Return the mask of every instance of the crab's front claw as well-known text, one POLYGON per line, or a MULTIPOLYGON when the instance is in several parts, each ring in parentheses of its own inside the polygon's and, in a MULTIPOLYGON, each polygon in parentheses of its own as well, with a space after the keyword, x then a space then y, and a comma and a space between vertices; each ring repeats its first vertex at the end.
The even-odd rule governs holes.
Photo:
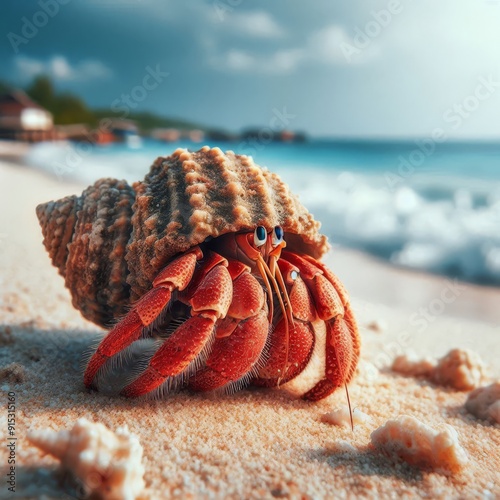
POLYGON ((233 280, 233 295, 227 317, 217 323, 216 339, 205 366, 192 376, 189 385, 191 389, 201 391, 213 390, 223 386, 230 391, 251 377, 252 370, 260 356, 265 345, 269 330, 269 323, 265 306, 265 297, 261 286, 255 277, 250 273, 248 267, 234 261, 230 261, 229 270, 233 280))
POLYGON ((286 387, 294 393, 302 394, 303 399, 316 400, 324 398, 351 379, 359 356, 359 336, 346 293, 337 278, 320 263, 311 258, 284 250, 278 264, 287 288, 291 311, 293 311, 293 325, 287 332, 285 317, 280 320, 270 335, 271 341, 267 361, 259 371, 254 383, 263 386, 277 386, 289 383, 286 387), (310 364, 315 366, 313 370, 307 370, 310 364))
POLYGON ((326 326, 324 376, 316 384, 303 395, 304 399, 316 401, 325 398, 338 388, 348 383, 353 376, 358 362, 360 350, 360 341, 358 329, 350 305, 349 300, 344 288, 336 276, 321 263, 310 257, 284 252, 283 258, 297 267, 311 294, 316 307, 318 318, 324 321, 326 326))

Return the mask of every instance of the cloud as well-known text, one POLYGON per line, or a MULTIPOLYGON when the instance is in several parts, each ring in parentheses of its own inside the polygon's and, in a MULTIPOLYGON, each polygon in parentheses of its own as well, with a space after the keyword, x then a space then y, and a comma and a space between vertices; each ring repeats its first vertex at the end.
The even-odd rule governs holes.
POLYGON ((232 13, 227 19, 225 26, 230 27, 231 31, 238 34, 256 38, 277 38, 282 37, 285 33, 284 29, 278 25, 271 15, 267 12, 263 11, 254 11, 252 12, 232 13))
POLYGON ((230 70, 236 72, 248 72, 266 74, 285 74, 293 72, 302 60, 305 54, 302 49, 279 50, 267 56, 253 54, 246 51, 236 49, 232 49, 221 56, 212 59, 212 65, 221 69, 230 70))
POLYGON ((326 64, 333 64, 360 63, 365 62, 378 53, 374 42, 370 42, 367 47, 360 48, 341 25, 333 24, 319 30, 311 35, 308 42, 308 47, 311 58, 326 64))
POLYGON ((15 58, 14 63, 18 77, 23 81, 29 80, 39 74, 47 74, 57 81, 86 81, 106 79, 112 75, 112 71, 98 60, 84 60, 72 66, 64 56, 57 55, 45 61, 40 60, 23 56, 19 56, 15 58))
MULTIPOLYGON (((379 57, 381 53, 381 46, 377 40, 366 37, 365 44, 361 46, 357 40, 349 36, 345 28, 338 24, 331 24, 309 34, 302 46, 275 50, 268 53, 245 50, 235 48, 210 58, 211 65, 220 70, 227 70, 235 72, 247 72, 273 74, 284 73, 292 73, 300 66, 307 63, 319 66, 335 66, 353 64, 365 64, 379 57)), ((211 52, 215 52, 215 43, 210 48, 211 52)), ((243 14, 241 19, 246 19, 247 14, 243 14)))
POLYGON ((364 63, 379 55, 379 47, 373 42, 363 49, 358 48, 354 42, 347 34, 343 27, 336 25, 330 25, 310 35, 303 47, 299 47, 276 50, 268 54, 258 53, 237 49, 232 49, 217 57, 211 59, 212 65, 217 68, 238 72, 248 72, 274 74, 294 72, 299 66, 308 62, 317 65, 346 65, 351 63, 358 64, 364 63))
POLYGON ((342 47, 347 44, 352 44, 352 40, 348 36, 344 28, 338 25, 331 25, 312 34, 309 40, 308 46, 312 57, 324 62, 331 63, 345 63, 346 59, 342 47))

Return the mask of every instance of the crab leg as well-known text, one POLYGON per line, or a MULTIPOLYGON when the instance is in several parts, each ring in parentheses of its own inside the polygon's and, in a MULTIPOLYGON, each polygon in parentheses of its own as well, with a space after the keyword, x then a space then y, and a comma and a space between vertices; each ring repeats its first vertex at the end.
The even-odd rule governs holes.
POLYGON ((231 303, 226 317, 217 323, 216 338, 211 353, 206 362, 206 366, 192 376, 190 383, 191 389, 203 391, 216 389, 238 380, 251 370, 260 356, 268 336, 269 324, 265 307, 265 299, 262 287, 254 276, 249 272, 249 268, 236 261, 230 261, 228 269, 233 280, 233 294, 231 303))
POLYGON ((321 264, 310 258, 287 252, 282 257, 299 268, 301 275, 312 295, 315 303, 318 317, 326 322, 325 375, 316 385, 303 395, 304 399, 315 401, 326 397, 339 387, 349 382, 353 375, 359 353, 359 339, 356 326, 346 294, 338 279, 321 264))
POLYGON ((191 305, 191 317, 175 330, 169 338, 168 337, 151 359, 147 368, 137 379, 123 389, 121 393, 128 397, 137 397, 153 390, 170 377, 176 376, 186 369, 191 362, 199 355, 212 334, 217 320, 226 316, 232 298, 232 279, 225 265, 225 260, 209 271, 196 289, 189 301, 191 305))
POLYGON ((198 391, 209 391, 225 386, 240 379, 246 374, 250 372, 262 353, 268 335, 269 324, 266 311, 262 310, 255 315, 239 323, 231 335, 226 337, 216 339, 213 349, 207 361, 207 365, 195 374, 192 378, 189 385, 191 389, 198 391))
POLYGON ((140 337, 141 331, 156 319, 168 303, 174 290, 183 290, 188 286, 194 274, 197 260, 201 259, 202 255, 200 248, 197 247, 192 251, 183 255, 166 266, 159 274, 153 283, 153 288, 141 298, 127 314, 108 334, 103 340, 87 365, 84 376, 84 382, 87 387, 91 387, 98 371, 108 359, 127 347, 140 337))
POLYGON ((267 361, 259 371, 257 378, 252 381, 256 385, 270 387, 276 387, 289 381, 302 371, 307 364, 314 342, 314 332, 309 324, 296 321, 294 329, 290 332, 288 338, 285 326, 285 320, 282 318, 278 323, 271 334, 267 361), (288 339, 289 341, 289 347, 286 351, 286 345, 288 339))
POLYGON ((318 261, 307 255, 301 256, 307 261, 321 270, 325 276, 332 284, 340 297, 344 307, 344 319, 352 328, 355 333, 354 337, 357 342, 356 345, 359 351, 360 344, 359 337, 357 334, 357 326, 355 318, 351 308, 348 294, 342 283, 322 262, 318 261))

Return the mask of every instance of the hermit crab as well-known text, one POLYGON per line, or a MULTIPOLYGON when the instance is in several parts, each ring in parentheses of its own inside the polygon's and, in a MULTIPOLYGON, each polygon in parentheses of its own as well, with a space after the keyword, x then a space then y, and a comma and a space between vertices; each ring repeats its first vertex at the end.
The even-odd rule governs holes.
POLYGON ((249 383, 260 386, 287 388, 308 400, 320 400, 351 380, 358 362, 360 342, 347 294, 339 280, 319 259, 329 249, 326 237, 319 233, 319 225, 277 175, 256 165, 250 157, 205 147, 194 153, 180 148, 170 156, 157 158, 143 181, 130 186, 124 180, 100 179, 81 194, 37 206, 37 211, 47 251, 71 292, 73 304, 86 318, 110 330, 90 357, 85 369, 84 382, 88 388, 101 389, 124 360, 133 358, 132 366, 120 379, 117 391, 128 397, 162 393, 181 386, 200 391, 219 389, 236 390, 249 383), (148 343, 143 352, 136 347, 148 343))

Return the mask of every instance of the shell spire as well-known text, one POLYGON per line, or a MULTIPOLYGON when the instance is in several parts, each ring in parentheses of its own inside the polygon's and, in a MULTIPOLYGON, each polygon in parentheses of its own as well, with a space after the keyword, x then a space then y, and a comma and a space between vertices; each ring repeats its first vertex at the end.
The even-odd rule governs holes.
POLYGON ((44 452, 62 461, 64 460, 67 454, 72 440, 69 430, 63 430, 58 432, 47 430, 35 430, 28 433, 27 438, 29 442, 44 452))
POLYGON ((100 179, 94 185, 90 186, 79 196, 70 196, 57 201, 53 201, 37 206, 37 213, 44 237, 44 244, 54 264, 65 279, 65 284, 72 294, 73 305, 82 312, 84 317, 102 326, 107 326, 118 315, 124 313, 129 302, 130 288, 127 282, 128 269, 124 257, 132 229, 131 223, 132 211, 135 195, 134 189, 124 181, 112 179, 100 179))
POLYGON ((68 256, 68 246, 73 236, 74 229, 76 222, 76 215, 78 208, 80 199, 76 196, 69 196, 57 201, 51 201, 37 206, 36 211, 42 229, 42 233, 44 238, 43 243, 55 267, 57 267, 60 273, 64 278, 65 274, 66 261, 68 256))

